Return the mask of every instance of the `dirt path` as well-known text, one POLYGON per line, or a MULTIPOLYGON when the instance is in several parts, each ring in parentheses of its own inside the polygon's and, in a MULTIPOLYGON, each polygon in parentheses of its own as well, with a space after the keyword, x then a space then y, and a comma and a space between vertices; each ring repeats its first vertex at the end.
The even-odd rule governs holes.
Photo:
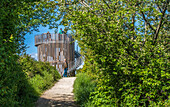
POLYGON ((74 100, 74 96, 72 92, 73 91, 73 87, 74 81, 76 78, 77 77, 66 77, 68 78, 63 78, 58 81, 53 87, 45 92, 39 99, 36 104, 36 107, 77 107, 74 100))

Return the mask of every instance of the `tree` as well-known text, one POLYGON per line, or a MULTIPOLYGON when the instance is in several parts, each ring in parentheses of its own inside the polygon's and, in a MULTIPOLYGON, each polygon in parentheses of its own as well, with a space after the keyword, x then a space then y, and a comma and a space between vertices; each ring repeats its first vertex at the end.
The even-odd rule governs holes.
POLYGON ((169 85, 168 79, 170 75, 168 71, 169 61, 168 56, 169 58, 168 50, 167 52, 168 31, 167 27, 169 23, 168 15, 169 11, 168 9, 169 1, 167 0, 159 0, 150 1, 146 0, 142 1, 117 0, 113 1, 108 0, 86 1, 78 1, 74 0, 70 1, 61 0, 59 8, 60 12, 60 16, 57 18, 62 18, 61 24, 64 24, 68 29, 70 28, 74 33, 75 37, 78 41, 82 51, 88 60, 87 64, 86 69, 98 75, 98 85, 95 92, 91 96, 92 101, 95 105, 100 106, 103 104, 109 104, 119 106, 126 106, 133 105, 131 106, 166 105, 169 103, 169 85))
POLYGON ((54 24, 56 27, 54 20, 54 15, 55 17, 57 11, 53 8, 57 5, 53 4, 56 2, 43 1, 37 0, 1 0, 0 9, 0 62, 0 105, 3 106, 15 106, 24 105, 24 101, 25 100, 18 96, 25 96, 20 93, 24 92, 25 87, 22 87, 21 84, 28 84, 27 79, 25 75, 22 71, 20 63, 18 61, 19 55, 25 50, 24 39, 24 35, 29 32, 33 30, 37 30, 37 28, 40 24, 45 26, 47 24, 54 27, 54 24))
POLYGON ((2 28, 0 31, 0 70, 1 74, 0 78, 1 82, 1 98, 3 98, 0 103, 6 105, 9 100, 5 98, 10 98, 9 106, 10 105, 16 105, 21 99, 16 99, 17 87, 21 79, 17 78, 19 74, 20 67, 17 61, 19 55, 25 47, 23 43, 24 39, 24 35, 32 30, 38 30, 36 29, 40 24, 45 25, 49 24, 51 28, 57 28, 59 22, 66 27, 66 30, 71 29, 74 34, 75 39, 79 42, 82 52, 85 56, 87 65, 85 70, 88 70, 97 76, 98 84, 95 92, 91 94, 92 103, 98 106, 103 104, 107 105, 126 106, 133 105, 131 106, 166 105, 169 103, 169 77, 170 75, 168 71, 169 63, 168 37, 169 31, 168 27, 169 23, 168 15, 169 11, 168 9, 169 1, 167 0, 156 0, 152 1, 145 0, 141 1, 135 0, 132 1, 128 0, 98 0, 94 1, 90 0, 83 0, 79 1, 75 0, 64 0, 56 1, 44 0, 40 1, 24 0, 14 1, 8 0, 2 0, 0 6, 1 6, 0 11, 2 17, 0 19, 0 27, 2 28), (13 80, 9 79, 11 78, 16 78, 13 80))

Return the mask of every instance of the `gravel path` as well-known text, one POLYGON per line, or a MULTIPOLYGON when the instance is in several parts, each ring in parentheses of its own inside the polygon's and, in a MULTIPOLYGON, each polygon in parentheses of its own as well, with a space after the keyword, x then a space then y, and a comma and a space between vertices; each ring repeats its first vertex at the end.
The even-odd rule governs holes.
POLYGON ((63 78, 58 81, 53 87, 45 92, 39 99, 36 104, 36 107, 77 107, 77 105, 75 103, 74 98, 74 94, 72 93, 73 89, 74 79, 75 81, 76 77, 65 77, 67 78, 63 78))

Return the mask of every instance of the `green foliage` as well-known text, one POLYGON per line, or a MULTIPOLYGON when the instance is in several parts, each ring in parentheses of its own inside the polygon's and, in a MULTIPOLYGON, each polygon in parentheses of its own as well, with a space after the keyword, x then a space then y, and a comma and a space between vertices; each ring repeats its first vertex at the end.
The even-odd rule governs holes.
POLYGON ((3 107, 25 106, 29 106, 29 102, 33 102, 37 95, 49 86, 52 84, 50 83, 57 79, 58 79, 59 76, 54 69, 49 66, 49 64, 44 64, 32 61, 30 62, 26 60, 26 62, 25 63, 21 61, 24 65, 22 65, 26 67, 24 69, 20 64, 19 59, 19 55, 25 51, 24 39, 24 35, 27 33, 37 29, 37 28, 40 24, 44 26, 48 24, 49 25, 53 27, 57 26, 57 24, 53 21, 56 19, 52 18, 56 15, 56 11, 50 7, 55 7, 55 2, 48 2, 47 4, 47 0, 44 1, 40 0, 1 0, 0 7, 0 42, 0 105, 3 107), (48 80, 48 85, 42 85, 40 91, 33 89, 37 86, 32 84, 38 84, 39 80, 34 81, 38 83, 30 83, 31 79, 35 78, 34 79, 38 78, 37 73, 38 72, 40 72, 40 77, 46 80, 48 80), (33 68, 31 64, 25 65, 28 63, 31 63, 34 62, 35 68, 34 66, 33 68), (52 78, 49 78, 45 76, 43 78, 43 75, 47 75, 52 78), (44 68, 47 71, 42 72, 44 68), (47 66, 42 67, 41 64, 47 66), (36 66, 40 66, 37 69, 36 66))
POLYGON ((61 78, 60 74, 58 72, 55 68, 55 67, 50 66, 50 64, 48 63, 40 62, 36 61, 29 56, 27 55, 22 56, 24 57, 20 57, 20 63, 22 66, 23 70, 27 75, 27 77, 29 81, 32 86, 39 94, 43 92, 43 91, 47 89, 52 85, 53 85, 54 82, 61 78))
POLYGON ((170 76, 169 67, 170 66, 169 61, 169 32, 168 28, 169 24, 168 18, 169 12, 169 7, 168 9, 169 1, 167 0, 162 0, 156 1, 146 0, 140 1, 136 0, 132 1, 128 0, 111 0, 83 1, 79 1, 75 0, 69 1, 62 0, 63 5, 60 6, 60 12, 63 17, 61 24, 65 24, 66 27, 71 28, 74 33, 76 41, 77 39, 79 44, 81 48, 82 53, 85 57, 85 67, 83 68, 83 72, 91 73, 91 74, 98 78, 97 87, 90 97, 94 106, 145 106, 168 106, 170 97, 169 91, 170 89, 169 80, 170 76), (69 4, 68 7, 64 5, 69 4), (69 14, 64 14, 67 12, 69 14))
MULTIPOLYGON (((1 82, 0 89, 1 87, 0 94, 0 104, 2 107, 6 107, 11 106, 11 107, 16 106, 25 106, 29 107, 33 106, 34 103, 42 92, 43 92, 52 86, 57 80, 61 78, 60 74, 56 71, 55 67, 50 66, 49 63, 40 62, 36 61, 29 56, 25 55, 22 58, 21 56, 19 61, 18 62, 17 69, 16 71, 18 72, 13 72, 6 74, 6 76, 1 82)), ((3 75, 4 76, 5 72, 3 75)))
MULTIPOLYGON (((21 104, 20 97, 17 97, 18 89, 23 89, 27 86, 20 88, 19 87, 21 81, 26 81, 26 85, 31 83, 25 78, 33 78, 32 83, 35 81, 41 80, 40 84, 36 83, 41 90, 44 86, 41 78, 45 75, 51 76, 51 74, 43 72, 39 72, 41 68, 30 68, 26 66, 31 71, 24 69, 25 73, 21 72, 23 68, 20 65, 18 61, 18 56, 24 49, 24 35, 32 30, 37 30, 37 28, 40 24, 45 25, 49 24, 50 28, 58 26, 57 20, 61 22, 60 24, 65 25, 66 30, 72 29, 75 38, 78 42, 83 54, 86 58, 84 72, 86 72, 98 80, 97 87, 90 97, 94 106, 130 106, 168 106, 170 97, 169 92, 170 88, 169 81, 170 76, 169 69, 169 17, 168 19, 169 11, 169 0, 157 0, 153 1, 149 0, 144 0, 140 1, 136 0, 131 1, 129 0, 111 0, 81 1, 73 0, 69 1, 63 0, 58 1, 40 0, 32 1, 34 0, 1 0, 0 9, 0 78, 0 92, 1 98, 0 103, 6 106, 7 104, 10 106, 21 104)), ((49 71, 49 70, 43 67, 44 70, 49 71)), ((22 96, 25 94, 19 94, 22 96)))
POLYGON ((52 79, 56 81, 56 80, 60 78, 60 74, 59 76, 58 71, 56 71, 55 67, 50 66, 50 63, 47 63, 36 61, 34 59, 27 55, 22 56, 24 57, 20 57, 20 63, 22 66, 23 70, 28 76, 28 78, 32 78, 37 75, 39 75, 46 78, 47 77, 48 77, 47 75, 51 76, 49 75, 53 76, 52 79))
POLYGON ((94 89, 96 86, 96 82, 89 77, 86 73, 81 73, 77 74, 77 77, 74 83, 74 88, 73 92, 74 90, 74 95, 77 102, 79 104, 82 106, 86 106, 84 105, 91 100, 89 100, 90 93, 94 91, 94 89))
POLYGON ((79 73, 81 73, 82 69, 81 67, 80 69, 76 70, 77 75, 79 73))

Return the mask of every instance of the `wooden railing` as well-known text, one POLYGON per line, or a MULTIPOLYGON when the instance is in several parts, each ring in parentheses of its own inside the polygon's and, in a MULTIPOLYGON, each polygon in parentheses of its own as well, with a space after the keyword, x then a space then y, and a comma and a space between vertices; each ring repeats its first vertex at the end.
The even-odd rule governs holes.
POLYGON ((35 37, 35 46, 37 46, 44 43, 65 43, 73 41, 72 37, 70 35, 62 34, 57 34, 43 33, 45 34, 37 35, 35 37))

